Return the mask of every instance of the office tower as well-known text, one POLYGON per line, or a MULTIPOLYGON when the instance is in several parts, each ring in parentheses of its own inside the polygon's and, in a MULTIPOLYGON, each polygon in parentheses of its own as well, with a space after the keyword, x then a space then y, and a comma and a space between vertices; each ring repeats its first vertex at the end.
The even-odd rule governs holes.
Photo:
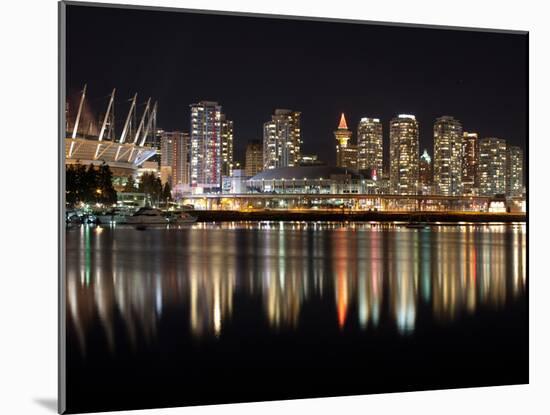
POLYGON ((419 189, 422 194, 433 194, 433 169, 432 160, 429 154, 425 148, 424 153, 420 156, 419 165, 419 189))
POLYGON ((517 146, 508 146, 507 151, 507 165, 506 178, 507 196, 516 197, 522 196, 523 192, 523 152, 521 148, 517 146))
POLYGON ((492 137, 490 138, 484 138, 479 141, 479 161, 478 170, 479 192, 480 196, 491 196, 505 194, 506 190, 506 161, 507 157, 506 140, 492 137))
POLYGON ((337 142, 336 149, 336 166, 357 169, 357 146, 350 143, 352 132, 348 129, 344 114, 342 113, 338 127, 334 134, 337 142))
POLYGON ((190 185, 190 138, 188 133, 180 132, 176 131, 172 132, 163 131, 162 135, 160 139, 161 155, 160 177, 163 184, 169 182, 172 187, 179 185, 190 185))
POLYGON ((301 112, 293 111, 286 109, 276 109, 271 121, 264 123, 263 150, 263 155, 264 169, 271 169, 280 167, 297 166, 301 156, 301 129, 300 124, 301 112))
POLYGON ((479 148, 478 133, 464 132, 463 137, 462 154, 463 152, 462 167, 462 183, 463 189, 462 193, 465 195, 477 195, 479 186, 478 181, 479 148))
POLYGON ((382 124, 378 118, 361 118, 358 128, 357 137, 357 146, 358 150, 357 163, 357 168, 360 170, 369 170, 373 176, 378 176, 382 175, 383 163, 383 145, 382 124))
POLYGON ((247 143, 245 158, 245 172, 246 176, 252 177, 263 170, 263 146, 259 140, 252 140, 247 143))
POLYGON ((434 127, 434 185, 436 194, 451 196, 458 196, 462 194, 462 149, 463 133, 461 123, 457 120, 450 116, 444 116, 437 118, 434 127))
POLYGON ((191 105, 190 127, 191 147, 191 160, 190 183, 196 193, 214 191, 219 191, 221 187, 222 167, 223 162, 222 157, 222 107, 216 102, 203 101, 191 105))
POLYGON ((233 166, 233 121, 227 120, 225 114, 221 114, 220 118, 221 124, 221 143, 222 147, 221 151, 222 159, 222 176, 230 176, 232 172, 233 166))
POLYGON ((414 115, 401 114, 391 120, 390 125, 390 193, 397 194, 412 195, 417 193, 419 165, 419 127, 414 115))

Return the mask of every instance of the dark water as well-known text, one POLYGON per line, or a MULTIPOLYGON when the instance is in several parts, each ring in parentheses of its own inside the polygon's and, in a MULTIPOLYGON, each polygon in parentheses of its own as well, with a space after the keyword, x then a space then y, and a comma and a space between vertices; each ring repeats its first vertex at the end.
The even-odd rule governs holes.
POLYGON ((528 383, 528 342, 526 230, 524 225, 435 226, 421 231, 391 225, 296 223, 225 223, 140 231, 127 227, 108 228, 82 227, 67 230, 68 409, 72 412, 280 399, 520 383, 528 383))

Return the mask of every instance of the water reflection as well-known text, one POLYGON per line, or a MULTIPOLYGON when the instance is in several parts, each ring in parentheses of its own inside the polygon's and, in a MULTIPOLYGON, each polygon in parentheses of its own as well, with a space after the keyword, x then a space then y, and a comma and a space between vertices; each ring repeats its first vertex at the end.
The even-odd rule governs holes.
POLYGON ((115 350, 119 328, 115 329, 117 318, 124 322, 123 338, 132 346, 149 344, 157 337, 161 320, 177 321, 181 330, 188 330, 193 338, 215 338, 223 335, 227 326, 236 323, 246 328, 249 321, 260 319, 268 330, 295 330, 314 323, 317 330, 338 330, 343 336, 347 329, 378 330, 382 325, 391 327, 402 335, 410 335, 425 317, 446 325, 465 315, 472 315, 484 308, 500 309, 524 294, 526 281, 525 225, 440 226, 425 230, 412 230, 392 225, 321 223, 297 223, 248 223, 200 224, 180 229, 150 229, 144 232, 122 227, 116 229, 83 227, 67 231, 67 290, 69 322, 83 353, 87 353, 87 336, 94 327, 100 326, 109 350, 115 350))

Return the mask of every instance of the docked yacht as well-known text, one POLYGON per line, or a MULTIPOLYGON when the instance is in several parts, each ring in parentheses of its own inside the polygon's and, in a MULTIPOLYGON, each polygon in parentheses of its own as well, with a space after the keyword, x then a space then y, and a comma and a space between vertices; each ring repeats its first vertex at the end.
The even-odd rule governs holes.
POLYGON ((168 219, 161 210, 155 208, 147 207, 141 207, 136 213, 131 216, 127 218, 125 223, 130 224, 140 225, 151 224, 168 224, 168 219))
POLYGON ((114 208, 110 210, 97 215, 96 216, 101 224, 117 223, 119 224, 126 223, 129 217, 131 217, 131 213, 127 210, 119 208, 114 208))
POLYGON ((186 212, 178 212, 170 215, 168 221, 169 219, 169 223, 174 224, 184 224, 193 223, 197 221, 197 217, 195 217, 186 212))

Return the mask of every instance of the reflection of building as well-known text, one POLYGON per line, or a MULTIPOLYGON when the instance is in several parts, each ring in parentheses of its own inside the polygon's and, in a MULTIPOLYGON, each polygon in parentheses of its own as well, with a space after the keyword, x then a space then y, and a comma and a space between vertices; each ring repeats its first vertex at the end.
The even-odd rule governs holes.
MULTIPOLYGON (((434 232, 378 232, 368 223, 343 224, 304 222, 271 223, 262 225, 271 231, 257 233, 258 224, 241 223, 240 234, 234 232, 235 224, 199 224, 185 238, 151 234, 142 247, 150 250, 162 244, 171 253, 178 252, 190 259, 183 264, 172 261, 152 261, 140 250, 116 249, 117 242, 108 229, 83 227, 77 232, 67 232, 67 246, 78 247, 67 258, 67 325, 79 342, 82 352, 103 342, 112 350, 116 350, 116 343, 138 345, 156 341, 160 319, 179 317, 183 306, 188 307, 189 328, 193 337, 221 335, 227 325, 246 324, 248 313, 233 313, 237 301, 247 301, 253 313, 264 310, 270 327, 286 328, 300 326, 300 311, 328 303, 336 305, 329 314, 321 313, 322 325, 358 325, 362 329, 386 328, 393 322, 401 335, 412 333, 420 316, 416 307, 431 307, 433 318, 440 321, 452 321, 467 313, 475 313, 476 309, 496 309, 525 295, 527 271, 526 238, 525 224, 513 229, 498 225, 478 230, 464 226, 445 227, 434 232), (263 254, 242 259, 240 254, 250 250, 263 254), (248 237, 251 229, 257 237, 248 237), (217 232, 209 232, 212 226, 217 228, 217 232), (384 256, 387 249, 394 254, 384 256)), ((388 225, 379 225, 375 229, 384 231, 388 225)))
POLYGON ((382 175, 383 163, 383 145, 382 124, 378 118, 361 118, 358 128, 357 137, 357 146, 358 150, 357 161, 357 168, 360 170, 364 170, 375 171, 374 175, 382 175))
POLYGON ((462 143, 463 135, 461 123, 457 120, 450 116, 444 116, 437 118, 434 127, 434 165, 433 170, 435 193, 450 196, 457 196, 461 195, 462 189, 462 143))
POLYGON ((515 197, 522 196, 523 192, 523 152, 521 148, 516 146, 508 146, 507 151, 507 167, 506 178, 507 182, 506 187, 507 187, 506 191, 507 195, 515 197))
POLYGON ((426 149, 420 157, 419 164, 419 190, 424 194, 433 194, 433 173, 432 162, 431 158, 426 149))
POLYGON ((417 194, 419 153, 419 136, 418 123, 413 115, 402 114, 390 121, 390 189, 393 194, 417 194))
POLYGON ((233 121, 227 120, 225 115, 221 114, 220 118, 221 122, 221 142, 222 150, 221 148, 222 164, 222 175, 227 176, 231 176, 231 171, 233 167, 233 121))
POLYGON ((190 133, 191 141, 191 149, 190 184, 197 192, 217 190, 221 187, 222 164, 222 128, 221 123, 222 115, 221 111, 222 107, 216 102, 203 101, 191 105, 191 129, 190 133))
POLYGON ((256 175, 248 180, 248 190, 251 192, 268 193, 289 193, 326 194, 363 193, 363 176, 341 167, 317 166, 305 166, 301 167, 290 167, 266 170, 256 175))
POLYGON ((253 176, 262 171, 263 169, 263 148, 261 142, 258 140, 252 140, 248 142, 246 149, 245 162, 245 170, 247 176, 253 176))
POLYGON ((479 164, 478 169, 479 191, 481 196, 493 196, 497 194, 505 194, 506 190, 506 140, 492 137, 490 138, 484 138, 479 141, 479 164))
POLYGON ((301 129, 300 124, 301 112, 284 109, 276 109, 271 121, 264 123, 263 150, 263 157, 264 169, 270 169, 280 167, 297 166, 299 162, 301 154, 301 129))
POLYGON ((336 165, 339 167, 350 168, 357 169, 357 146, 350 143, 352 132, 348 129, 344 114, 342 113, 338 127, 334 134, 337 142, 336 149, 336 165))
POLYGON ((478 190, 478 174, 479 152, 478 133, 463 132, 463 146, 462 175, 463 195, 476 195, 478 190))

